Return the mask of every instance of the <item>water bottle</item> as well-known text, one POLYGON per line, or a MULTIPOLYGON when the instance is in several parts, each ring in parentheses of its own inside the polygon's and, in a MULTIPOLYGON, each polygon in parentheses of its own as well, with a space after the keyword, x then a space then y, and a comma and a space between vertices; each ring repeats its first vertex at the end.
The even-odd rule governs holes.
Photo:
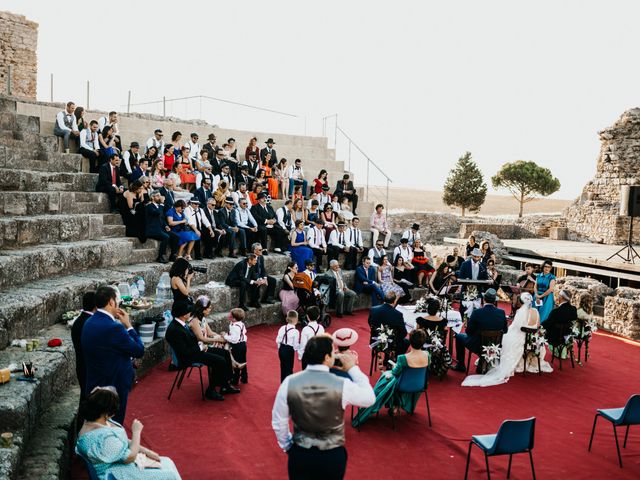
POLYGON ((169 322, 172 321, 173 317, 172 318, 171 310, 165 310, 162 315, 164 319, 164 320, 167 324, 167 326, 169 322))
POLYGON ((134 300, 138 299, 140 296, 137 286, 135 282, 134 282, 129 286, 131 298, 134 300))
POLYGON ((120 293, 120 296, 122 300, 126 301, 131 299, 131 293, 129 285, 125 282, 123 282, 118 284, 118 289, 120 293))
POLYGON ((172 294, 170 284, 170 278, 168 272, 164 272, 161 276, 158 283, 156 290, 156 301, 172 300, 172 294))
POLYGON ((139 277, 137 283, 137 288, 141 297, 144 297, 146 286, 144 279, 141 277, 139 277))

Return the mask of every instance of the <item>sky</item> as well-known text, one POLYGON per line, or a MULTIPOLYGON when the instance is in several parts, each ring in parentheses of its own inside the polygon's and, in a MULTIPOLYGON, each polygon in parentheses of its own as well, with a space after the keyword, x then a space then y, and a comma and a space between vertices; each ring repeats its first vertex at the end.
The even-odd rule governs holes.
MULTIPOLYGON (((86 81, 91 85, 90 107, 125 111, 129 90, 132 103, 204 95, 262 107, 294 115, 286 116, 207 100, 169 101, 166 112, 183 118, 203 118, 222 127, 300 134, 323 135, 323 117, 337 113, 339 126, 397 185, 440 191, 450 169, 465 151, 470 151, 488 181, 506 161, 531 160, 551 170, 563 186, 553 197, 573 199, 593 176, 600 144, 597 132, 610 125, 627 109, 640 105, 640 65, 637 54, 637 20, 640 16, 640 3, 634 1, 542 0, 535 2, 510 1, 392 2, 351 0, 295 1, 172 2, 112 0, 86 8, 69 1, 1 0, 0 9, 22 14, 39 23, 38 63, 38 100, 50 100, 50 74, 54 76, 54 100, 86 104, 86 81)), ((363 180, 365 161, 352 146, 351 169, 363 180)), ((339 135, 337 159, 348 161, 347 142, 339 135)), ((161 104, 131 107, 132 111, 163 113, 161 104)), ((334 145, 334 116, 326 121, 330 146, 334 145)), ((371 182, 381 183, 382 177, 371 174, 371 182)))

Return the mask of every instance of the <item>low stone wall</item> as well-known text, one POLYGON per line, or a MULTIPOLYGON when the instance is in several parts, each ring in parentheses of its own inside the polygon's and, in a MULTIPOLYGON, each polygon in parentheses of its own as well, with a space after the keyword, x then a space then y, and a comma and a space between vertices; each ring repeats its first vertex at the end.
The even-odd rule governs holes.
POLYGON ((462 222, 458 234, 460 238, 467 238, 475 230, 483 230, 494 234, 503 239, 540 238, 548 237, 552 227, 561 227, 565 226, 564 221, 560 216, 536 215, 515 219, 488 218, 470 222, 462 222))
POLYGON ((0 92, 7 93, 8 67, 11 66, 11 91, 14 96, 32 99, 36 99, 37 65, 37 59, 36 55, 38 31, 38 24, 28 20, 23 15, 17 15, 7 12, 0 12, 0 92))
POLYGON ((462 217, 450 214, 423 212, 421 213, 415 212, 410 213, 392 214, 388 216, 388 223, 392 232, 402 232, 408 228, 414 223, 420 224, 420 231, 423 242, 442 242, 444 238, 448 236, 456 236, 462 222, 462 217))
POLYGON ((606 297, 605 304, 603 325, 605 329, 612 331, 616 333, 636 340, 640 340, 640 299, 633 299, 621 297, 606 297))

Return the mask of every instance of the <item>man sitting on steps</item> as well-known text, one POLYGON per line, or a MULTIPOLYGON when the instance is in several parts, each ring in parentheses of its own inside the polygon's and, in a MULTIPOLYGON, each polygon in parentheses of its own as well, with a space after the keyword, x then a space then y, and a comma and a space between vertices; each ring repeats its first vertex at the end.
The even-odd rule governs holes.
POLYGON ((69 153, 69 141, 71 136, 76 138, 79 137, 80 133, 77 126, 77 121, 74 113, 76 106, 74 102, 67 102, 65 110, 58 112, 54 126, 54 135, 63 138, 64 150, 65 153, 69 153))
POLYGON ((124 191, 124 187, 122 186, 119 174, 120 157, 115 152, 108 163, 103 164, 99 171, 98 180, 96 187, 96 191, 106 193, 109 195, 110 209, 111 213, 117 213, 116 204, 116 199, 118 195, 122 195, 124 191))

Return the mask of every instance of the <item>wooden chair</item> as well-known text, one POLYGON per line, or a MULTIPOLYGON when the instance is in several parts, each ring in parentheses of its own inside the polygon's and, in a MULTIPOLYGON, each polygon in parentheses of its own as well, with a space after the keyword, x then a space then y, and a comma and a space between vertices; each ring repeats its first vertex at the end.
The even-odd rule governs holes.
POLYGON ((566 337, 571 334, 572 326, 571 324, 562 324, 560 330, 561 336, 563 343, 557 346, 553 346, 552 353, 551 364, 553 364, 554 358, 558 358, 561 371, 563 362, 562 355, 565 351, 567 353, 571 361, 572 368, 575 368, 574 359, 574 342, 573 338, 568 344, 565 340, 566 337))
MULTIPOLYGON (((502 342, 503 330, 484 330, 480 332, 481 344, 481 353, 478 355, 480 371, 483 372, 485 371, 484 361, 482 357, 482 347, 488 346, 493 344, 497 345, 502 346, 502 342)), ((466 375, 469 375, 469 371, 471 363, 471 358, 474 353, 470 349, 469 352, 466 368, 466 375)))
MULTIPOLYGON (((524 367, 523 371, 523 375, 526 375, 527 365, 527 358, 530 353, 535 354, 534 350, 529 347, 531 337, 538 331, 538 328, 526 327, 521 327, 521 331, 526 333, 523 355, 524 367)), ((541 361, 540 354, 538 354, 537 357, 538 371, 539 375, 542 375, 541 368, 541 361)))
POLYGON ((577 319, 576 321, 580 332, 578 338, 575 339, 578 350, 577 358, 579 365, 581 361, 582 346, 584 345, 585 349, 584 356, 584 360, 585 364, 588 360, 589 354, 589 348, 590 336, 584 337, 584 333, 586 324, 586 320, 577 319))

